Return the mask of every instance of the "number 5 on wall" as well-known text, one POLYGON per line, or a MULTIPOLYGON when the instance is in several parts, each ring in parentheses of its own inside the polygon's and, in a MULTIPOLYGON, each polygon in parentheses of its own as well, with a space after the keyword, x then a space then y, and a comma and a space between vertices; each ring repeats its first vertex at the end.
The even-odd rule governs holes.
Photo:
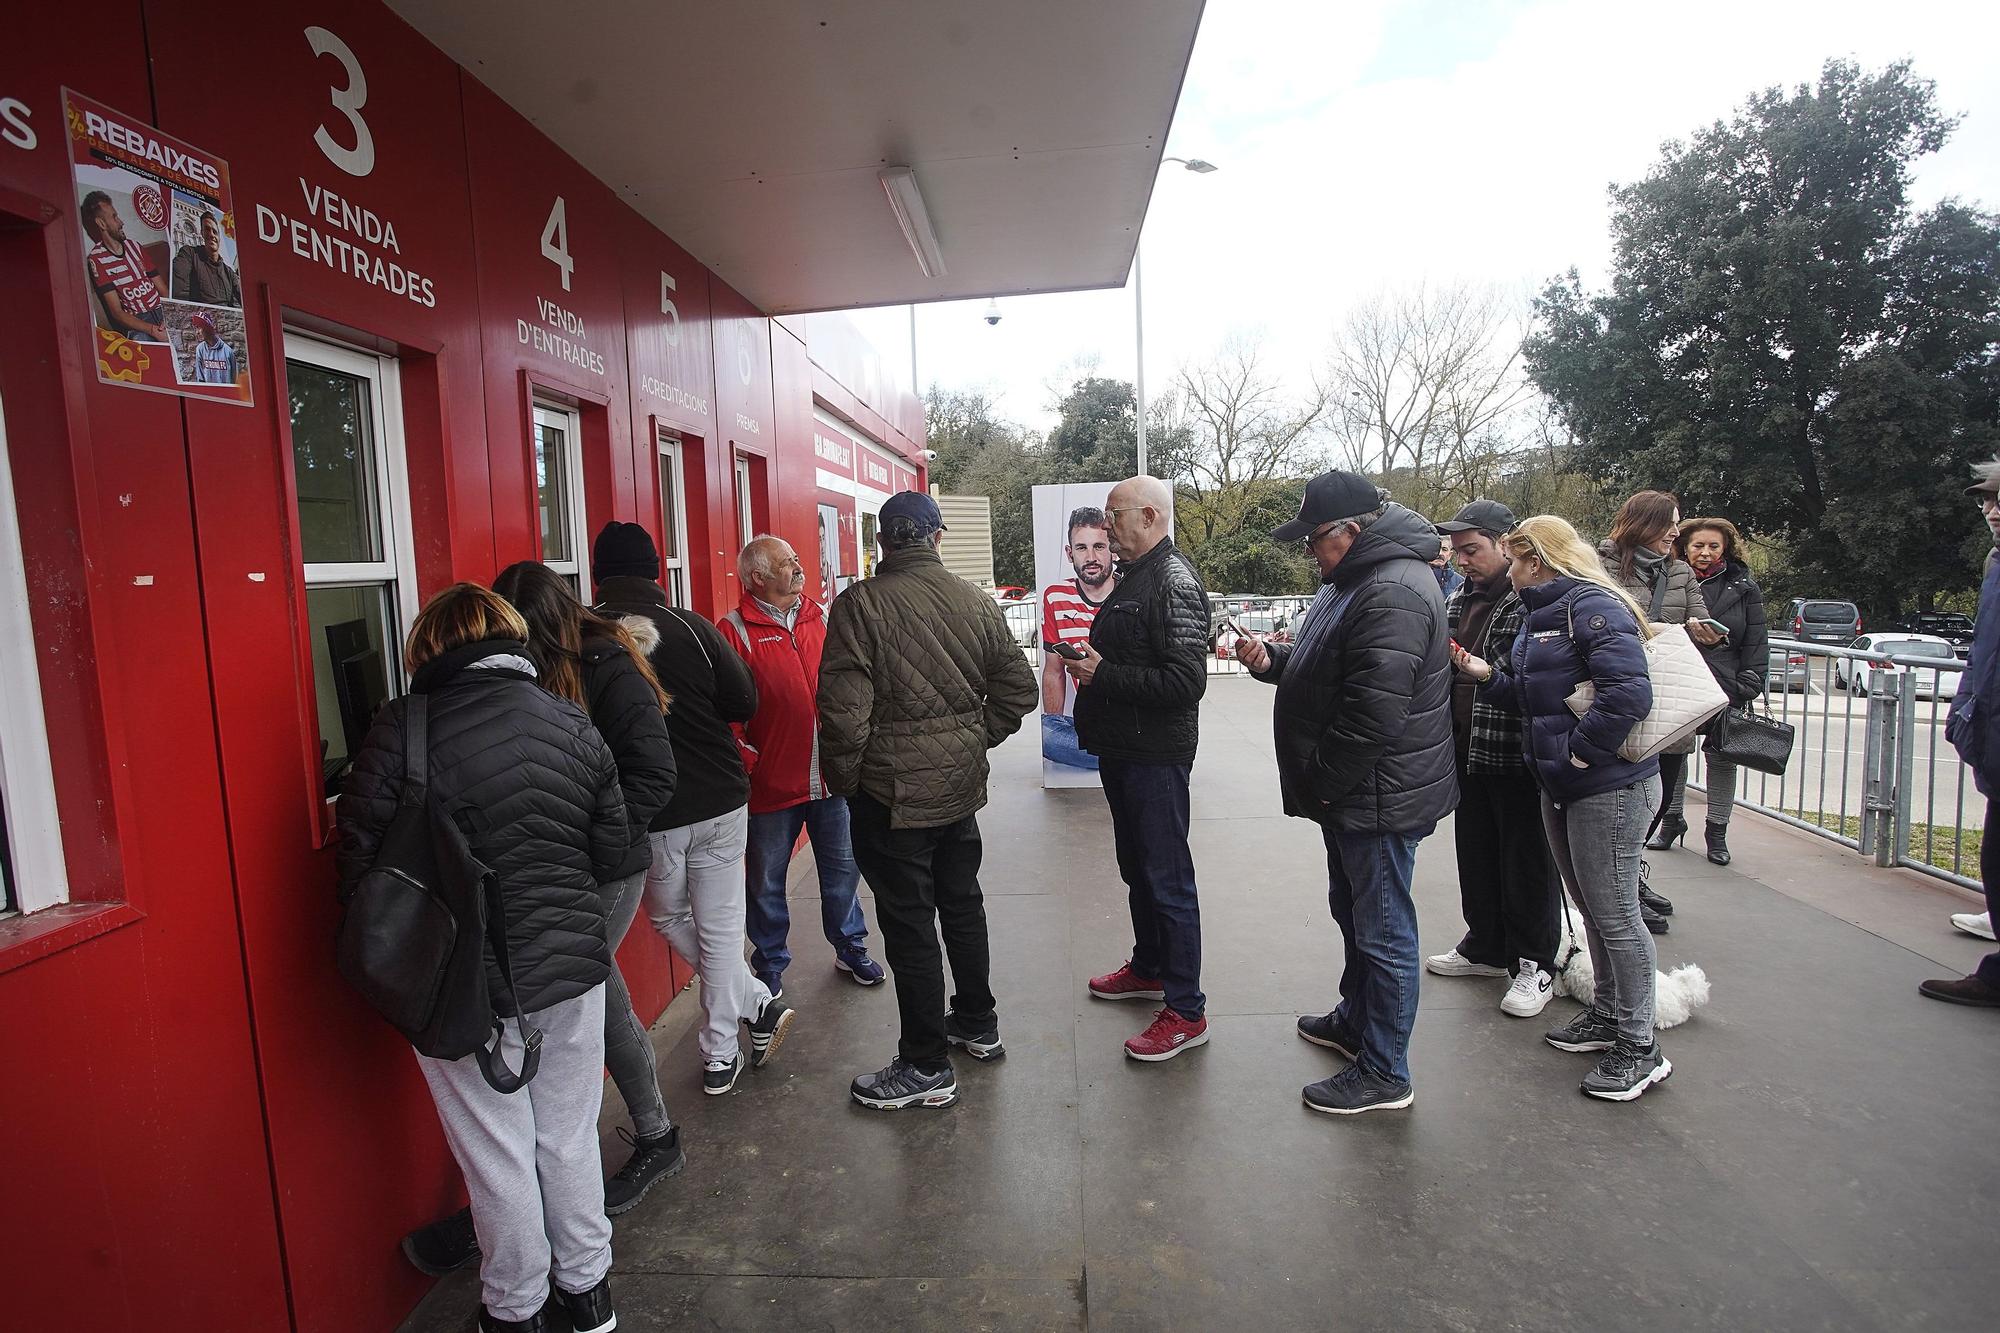
POLYGON ((356 143, 352 148, 341 147, 323 124, 315 131, 315 143, 334 165, 351 176, 363 177, 371 173, 376 160, 371 132, 359 112, 367 97, 366 78, 353 52, 340 37, 321 27, 312 26, 304 29, 304 34, 315 56, 332 55, 343 67, 347 80, 346 87, 330 89, 331 103, 347 118, 356 143))

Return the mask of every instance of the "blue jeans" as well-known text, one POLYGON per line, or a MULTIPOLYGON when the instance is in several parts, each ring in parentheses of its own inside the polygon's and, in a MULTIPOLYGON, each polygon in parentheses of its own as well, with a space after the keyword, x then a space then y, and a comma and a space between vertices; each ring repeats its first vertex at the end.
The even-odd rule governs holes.
POLYGON ((1065 715, 1044 713, 1042 717, 1042 750, 1045 758, 1058 764, 1086 770, 1097 770, 1100 766, 1098 757, 1081 749, 1078 743, 1073 719, 1065 715))
POLYGON ((823 932, 839 957, 866 953, 867 925, 857 894, 859 874, 852 850, 847 802, 841 796, 830 796, 767 813, 750 815, 746 859, 748 908, 746 932, 753 945, 752 969, 774 989, 792 960, 787 942, 790 921, 785 889, 793 850, 802 827, 810 838, 819 880, 823 932))
POLYGON ((1335 1018, 1360 1036, 1359 1065, 1378 1076, 1405 1083, 1410 1081, 1407 1052, 1417 1010, 1420 973, 1417 922, 1412 893, 1412 876, 1417 846, 1434 825, 1412 832, 1347 832, 1323 825, 1323 835, 1328 854, 1330 910, 1343 935, 1345 958, 1335 1018))
POLYGON ((1190 815, 1189 788, 1191 764, 1138 763, 1108 758, 1101 760, 1103 787, 1111 813, 1116 855, 1121 876, 1127 886, 1135 939, 1130 965, 1140 976, 1161 981, 1166 1005, 1190 1021, 1204 1016, 1205 996, 1199 988, 1201 948, 1197 887, 1188 840, 1190 815))

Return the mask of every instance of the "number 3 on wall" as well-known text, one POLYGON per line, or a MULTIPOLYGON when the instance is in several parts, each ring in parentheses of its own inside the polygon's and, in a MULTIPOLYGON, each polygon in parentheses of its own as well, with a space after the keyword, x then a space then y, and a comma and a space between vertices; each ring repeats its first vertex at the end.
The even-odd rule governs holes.
POLYGON ((541 254, 560 269, 562 290, 569 291, 571 287, 571 276, 575 266, 568 247, 565 200, 557 196, 541 236, 541 254))
POLYGON ((371 132, 359 112, 367 97, 367 80, 352 51, 340 37, 321 27, 313 26, 304 29, 304 34, 315 56, 332 55, 343 67, 347 81, 345 87, 329 90, 333 106, 344 115, 352 131, 355 142, 352 148, 341 147, 323 124, 317 129, 314 138, 319 148, 337 168, 355 177, 363 177, 371 173, 376 160, 371 132))

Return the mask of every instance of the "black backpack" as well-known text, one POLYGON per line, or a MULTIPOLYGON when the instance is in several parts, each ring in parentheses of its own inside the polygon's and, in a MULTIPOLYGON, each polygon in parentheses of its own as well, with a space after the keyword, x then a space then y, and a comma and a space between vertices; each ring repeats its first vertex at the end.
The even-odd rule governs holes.
POLYGON ((341 975, 424 1055, 451 1061, 475 1053, 485 1080, 498 1092, 514 1093, 535 1077, 543 1034, 519 1011, 496 876, 476 860, 456 819, 429 798, 426 697, 418 693, 407 700, 405 769, 399 803, 371 866, 345 898, 336 945, 336 962, 341 975), (514 1007, 525 1050, 519 1074, 508 1070, 499 1049, 503 1023, 489 993, 484 952, 490 946, 514 1007))

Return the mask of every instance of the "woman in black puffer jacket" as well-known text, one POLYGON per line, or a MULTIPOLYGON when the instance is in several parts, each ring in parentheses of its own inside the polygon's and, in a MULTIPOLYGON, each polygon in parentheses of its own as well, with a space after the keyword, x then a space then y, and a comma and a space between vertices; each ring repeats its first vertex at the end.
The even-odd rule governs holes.
MULTIPOLYGON (((514 983, 513 1002, 491 958, 488 983, 500 1011, 524 1013, 542 1034, 538 1072, 529 1088, 508 1096, 491 1089, 472 1055, 452 1062, 418 1055, 448 1141, 465 1174, 482 1248, 482 1325, 537 1319, 553 1284, 574 1316, 609 1311, 610 1224, 605 1215, 596 1128, 602 1093, 604 982, 611 969, 601 883, 615 876, 631 845, 622 792, 611 752, 582 709, 539 688, 522 618, 504 600, 476 584, 460 583, 435 596, 419 616, 405 651, 412 693, 426 698, 429 796, 464 827, 473 856, 498 877, 514 983)), ((351 890, 374 861, 403 789, 406 701, 397 699, 378 713, 340 797, 338 867, 343 890, 351 890)), ((519 1028, 507 1026, 501 1052, 511 1068, 522 1064, 519 1028)))
MULTIPOLYGON (((1703 656, 1734 707, 1750 703, 1764 694, 1769 670, 1769 647, 1766 610, 1761 589, 1743 562, 1741 536, 1729 519, 1699 516, 1682 522, 1675 550, 1694 570, 1711 618, 1728 626, 1728 636, 1719 643, 1702 646, 1703 656)), ((1738 766, 1712 755, 1706 757, 1706 858, 1719 866, 1731 863, 1726 833, 1734 802, 1738 766)), ((1684 825, 1682 814, 1685 780, 1667 793, 1667 818, 1684 825)))

